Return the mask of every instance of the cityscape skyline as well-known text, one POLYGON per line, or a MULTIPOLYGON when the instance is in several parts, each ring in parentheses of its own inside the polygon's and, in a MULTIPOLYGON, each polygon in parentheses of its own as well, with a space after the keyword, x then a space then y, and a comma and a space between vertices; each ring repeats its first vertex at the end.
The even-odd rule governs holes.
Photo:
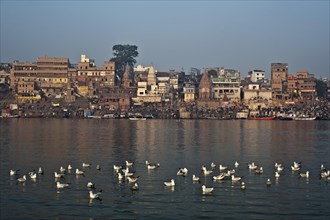
POLYGON ((329 77, 329 1, 303 1, 275 2, 237 1, 233 2, 221 1, 181 1, 177 2, 169 1, 152 2, 148 1, 95 1, 71 1, 67 2, 57 1, 46 2, 34 1, 0 1, 1 17, 0 62, 10 62, 14 60, 27 61, 33 61, 44 55, 52 57, 68 57, 72 63, 78 63, 81 54, 85 54, 96 61, 97 66, 101 66, 104 61, 113 57, 112 46, 116 44, 133 44, 138 46, 138 52, 137 63, 145 66, 152 64, 160 71, 167 71, 173 69, 179 71, 183 68, 185 72, 189 72, 192 66, 200 69, 210 67, 222 67, 236 69, 244 76, 253 69, 263 69, 270 78, 270 63, 287 62, 289 66, 289 74, 294 74, 298 71, 305 70, 318 77, 329 77))

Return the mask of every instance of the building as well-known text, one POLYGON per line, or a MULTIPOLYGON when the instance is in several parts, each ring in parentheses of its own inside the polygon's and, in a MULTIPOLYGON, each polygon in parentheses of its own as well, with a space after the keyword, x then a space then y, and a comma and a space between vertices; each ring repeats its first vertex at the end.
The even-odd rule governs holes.
POLYGON ((207 71, 205 71, 200 81, 199 86, 199 99, 202 100, 207 100, 211 99, 211 81, 209 76, 209 72, 207 71))
POLYGON ((125 70, 123 75, 122 84, 123 88, 127 89, 132 87, 133 86, 132 73, 131 66, 127 63, 126 62, 125 70))
POLYGON ((102 67, 96 67, 94 61, 88 58, 84 55, 81 55, 81 59, 78 65, 77 75, 77 79, 79 87, 79 90, 84 90, 88 85, 88 96, 93 97, 99 97, 99 90, 103 87, 115 87, 115 62, 111 61, 105 61, 102 67))
POLYGON ((272 89, 262 88, 259 83, 250 83, 247 88, 244 88, 243 91, 244 96, 243 101, 245 106, 248 106, 250 110, 254 110, 262 108, 271 106, 272 104, 272 89))
POLYGON ((148 71, 148 76, 147 78, 148 86, 156 85, 157 84, 156 75, 156 74, 155 70, 153 66, 151 66, 148 71))
POLYGON ((250 78, 250 81, 254 83, 261 81, 263 81, 265 78, 265 71, 261 70, 253 70, 248 73, 248 74, 250 78))
POLYGON ((182 95, 183 93, 183 101, 187 103, 195 101, 195 87, 194 83, 185 83, 184 85, 182 95))
POLYGON ((287 99, 288 95, 287 94, 287 88, 288 68, 288 64, 286 63, 272 63, 271 66, 271 77, 273 94, 273 98, 277 100, 283 100, 287 99))
POLYGON ((241 81, 240 76, 240 72, 236 70, 230 69, 219 68, 217 74, 217 76, 211 78, 212 90, 212 97, 216 99, 222 99, 222 101, 225 97, 230 101, 239 101, 240 99, 241 88, 240 87, 241 81))
POLYGON ((310 100, 314 101, 314 100, 316 97, 316 80, 313 75, 306 71, 298 71, 296 74, 297 82, 298 86, 298 92, 300 96, 303 100, 310 100))

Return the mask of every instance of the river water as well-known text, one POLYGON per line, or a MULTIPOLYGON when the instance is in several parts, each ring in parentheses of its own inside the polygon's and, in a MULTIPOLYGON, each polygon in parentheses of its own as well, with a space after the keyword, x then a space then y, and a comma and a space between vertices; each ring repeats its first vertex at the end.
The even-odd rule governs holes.
POLYGON ((319 177, 321 163, 330 169, 330 121, 271 121, 207 120, 158 120, 132 121, 124 119, 113 120, 27 119, 0 119, 0 199, 0 219, 162 219, 276 219, 330 219, 330 183, 319 177), (214 182, 211 177, 220 173, 218 165, 210 176, 202 176, 201 166, 205 165, 209 170, 211 162, 228 166, 233 170, 235 161, 240 162, 235 175, 242 176, 247 187, 245 191, 240 189, 240 184, 227 180, 214 182), (139 191, 131 191, 132 184, 125 181, 119 181, 113 169, 113 165, 124 165, 126 160, 135 162, 131 169, 138 177, 139 191), (73 167, 85 170, 85 176, 77 176, 73 171, 60 180, 61 183, 70 183, 69 188, 56 189, 54 171, 59 172, 60 166, 67 167, 69 163, 73 167), (34 182, 28 177, 26 183, 17 183, 16 178, 40 167, 44 170, 44 175, 39 175, 34 182), (86 185, 90 180, 96 184, 95 191, 102 190, 101 200, 90 200, 86 185), (310 171, 309 179, 299 178, 297 173, 292 173, 290 167, 294 160, 302 163, 301 172, 310 171), (257 175, 246 167, 251 161, 264 168, 264 174, 257 175), (284 163, 284 170, 277 182, 274 176, 274 162, 284 163), (145 160, 160 164, 159 169, 147 171, 145 160), (189 169, 187 177, 177 176, 177 170, 183 166, 189 169), (164 187, 163 182, 174 178, 177 185, 173 188, 164 187), (214 188, 213 194, 202 194, 201 185, 214 188), (9 176, 9 169, 20 169, 18 176, 9 176), (201 178, 201 183, 193 183, 191 175, 195 174, 201 178), (82 168, 83 162, 92 164, 90 168, 82 168), (267 188, 266 181, 269 177, 273 184, 267 188), (101 170, 96 170, 96 165, 101 165, 101 170))

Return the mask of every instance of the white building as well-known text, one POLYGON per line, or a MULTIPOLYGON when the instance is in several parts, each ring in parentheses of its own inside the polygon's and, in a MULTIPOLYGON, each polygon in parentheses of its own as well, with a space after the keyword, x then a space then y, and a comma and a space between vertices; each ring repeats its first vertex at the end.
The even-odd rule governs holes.
POLYGON ((253 83, 263 81, 265 78, 265 71, 261 70, 253 70, 248 73, 250 77, 251 82, 255 82, 253 83))

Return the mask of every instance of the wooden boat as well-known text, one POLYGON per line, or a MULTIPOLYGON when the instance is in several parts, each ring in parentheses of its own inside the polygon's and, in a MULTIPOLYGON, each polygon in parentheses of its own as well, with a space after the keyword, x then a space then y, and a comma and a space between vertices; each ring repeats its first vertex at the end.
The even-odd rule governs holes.
POLYGON ((252 120, 273 120, 277 117, 275 116, 264 116, 262 117, 250 117, 247 119, 252 120))
POLYGON ((297 120, 301 121, 301 120, 305 121, 308 120, 306 121, 314 120, 317 118, 315 117, 295 117, 292 119, 297 120))
POLYGON ((129 120, 146 120, 146 118, 141 116, 133 116, 129 117, 129 120))

